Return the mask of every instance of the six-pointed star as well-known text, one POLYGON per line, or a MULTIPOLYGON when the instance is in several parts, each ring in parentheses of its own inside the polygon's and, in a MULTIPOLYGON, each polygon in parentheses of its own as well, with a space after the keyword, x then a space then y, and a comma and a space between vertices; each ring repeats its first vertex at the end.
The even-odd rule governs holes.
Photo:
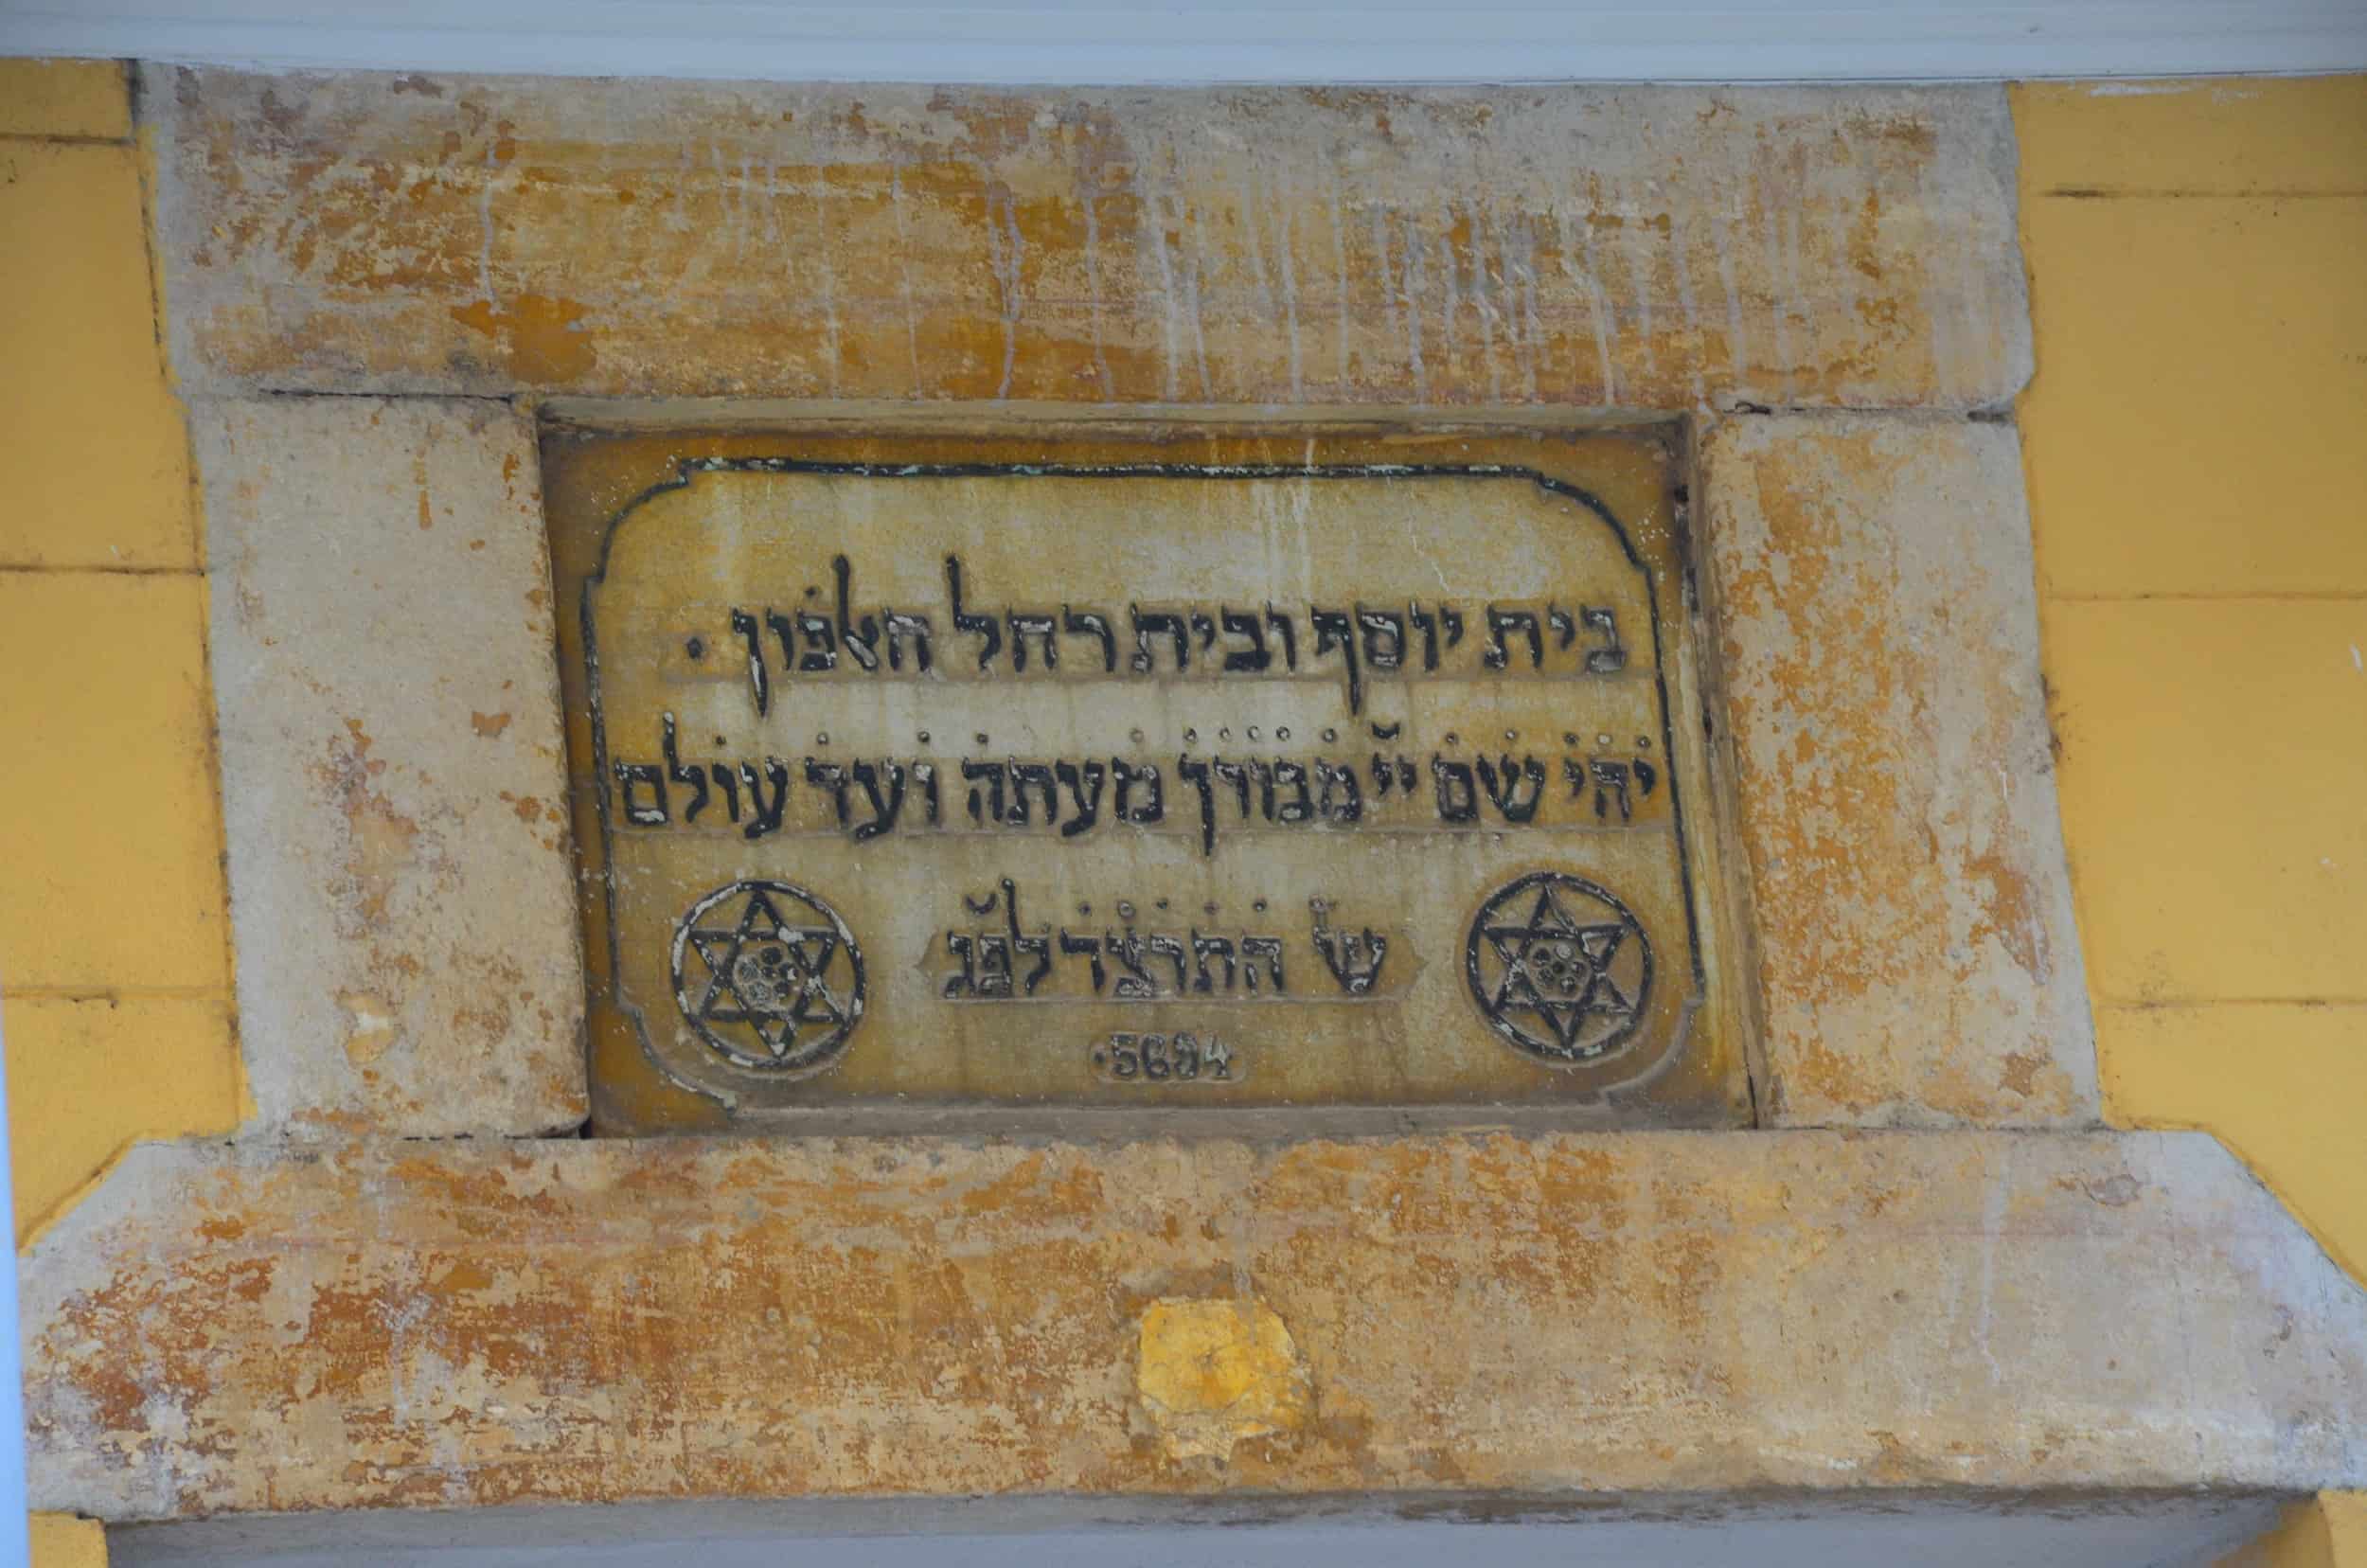
POLYGON ((1635 1001, 1619 991, 1610 973, 1611 965, 1629 929, 1623 921, 1579 925, 1556 902, 1554 887, 1542 886, 1525 924, 1484 925, 1483 934, 1504 964, 1504 973, 1489 1002, 1490 1011, 1500 1017, 1511 1011, 1532 1012, 1544 1021, 1564 1052, 1575 1051, 1582 1022, 1592 1013, 1623 1020, 1633 1016, 1635 1001), (1536 970, 1546 970, 1549 978, 1540 989, 1536 970))
POLYGON ((795 1046, 799 1027, 813 1023, 836 1027, 848 1022, 844 1002, 828 989, 825 979, 838 944, 838 934, 828 925, 791 926, 784 921, 767 891, 752 890, 737 926, 727 931, 693 928, 685 935, 711 973, 694 1014, 703 1022, 748 1025, 775 1060, 786 1058, 795 1046), (769 964, 758 956, 770 948, 777 948, 780 961, 769 964), (742 974, 742 957, 755 959, 758 973, 742 974))

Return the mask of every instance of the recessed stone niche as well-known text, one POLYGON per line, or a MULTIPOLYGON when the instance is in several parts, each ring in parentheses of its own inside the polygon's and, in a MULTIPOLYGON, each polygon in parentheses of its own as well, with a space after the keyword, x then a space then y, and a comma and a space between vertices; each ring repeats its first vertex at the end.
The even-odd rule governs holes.
POLYGON ((2206 1138, 2105 1130, 2056 812, 2013 399, 2030 359, 2002 93, 1976 88, 956 93, 145 69, 160 265, 205 491, 241 1038, 256 1114, 229 1144, 140 1147, 30 1253, 24 1293, 34 1504, 120 1523, 127 1554, 322 1553, 321 1509, 384 1552, 599 1533, 649 1542, 919 1530, 955 1556, 996 1535, 1259 1523, 1270 1557, 1316 1529, 1420 1517, 1470 1545, 1766 1558, 1770 1541, 1837 1562, 1910 1516, 1926 1545, 2006 1541, 2032 1560, 2206 1560, 2295 1494, 2367 1482, 2367 1302, 2231 1157, 2206 1138))

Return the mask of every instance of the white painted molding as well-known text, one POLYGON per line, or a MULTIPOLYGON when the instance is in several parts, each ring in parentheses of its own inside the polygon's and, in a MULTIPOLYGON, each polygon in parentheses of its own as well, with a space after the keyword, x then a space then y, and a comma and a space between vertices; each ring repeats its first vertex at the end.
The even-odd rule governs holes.
POLYGON ((830 0, 0 0, 0 54, 137 58, 281 68, 351 68, 829 81, 1130 83, 1389 81, 1924 80, 2323 72, 2367 68, 2367 0, 1497 0, 1478 8, 1412 0, 883 0, 863 6, 830 0))

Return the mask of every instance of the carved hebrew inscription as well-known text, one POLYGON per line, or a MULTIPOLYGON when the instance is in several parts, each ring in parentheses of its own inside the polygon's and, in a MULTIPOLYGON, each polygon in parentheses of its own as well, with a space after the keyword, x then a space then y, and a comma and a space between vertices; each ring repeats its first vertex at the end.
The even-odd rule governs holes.
POLYGON ((554 546, 575 615, 566 662, 596 1007, 656 1079, 737 1114, 844 1104, 1347 1105, 1592 1100, 1665 1074, 1697 1032, 1708 978, 1694 801, 1706 795, 1697 744, 1679 720, 1692 682, 1664 454, 1656 439, 1599 437, 1644 503, 1625 517, 1571 466, 1370 459, 1356 441, 1296 461, 897 461, 799 454, 791 441, 687 443, 621 501, 568 475, 596 457, 554 440, 554 546))

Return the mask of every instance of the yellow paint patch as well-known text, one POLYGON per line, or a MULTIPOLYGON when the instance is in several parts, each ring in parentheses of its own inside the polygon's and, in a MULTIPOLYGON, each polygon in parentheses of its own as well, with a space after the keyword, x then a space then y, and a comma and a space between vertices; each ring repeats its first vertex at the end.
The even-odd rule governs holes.
POLYGON ((97 1521, 67 1514, 34 1513, 29 1516, 31 1568, 106 1568, 108 1554, 102 1525, 97 1521))
POLYGON ((0 731, 12 739, 0 752, 0 968, 12 989, 59 988, 79 990, 219 989, 226 983, 224 891, 210 747, 211 715, 205 666, 205 582, 194 577, 71 573, 0 576, 0 731))
POLYGON ((143 1139, 234 1131, 240 1118, 240 1068, 229 1005, 219 999, 145 998, 81 1000, 16 997, 5 1003, 7 1081, 13 1113, 10 1162, 19 1238, 29 1238, 131 1143, 143 1139))
POLYGON ((2367 591, 2367 444, 2357 434, 2367 381, 2367 196, 2320 199, 2036 199, 2023 210, 2039 348, 2038 375, 2021 406, 2041 585, 2055 596, 2367 591))
POLYGON ((0 509, 0 565, 194 567, 198 562, 186 434, 161 362, 153 324, 137 153, 130 147, 0 141, 0 468, 9 474, 9 503, 0 509))
POLYGON ((1228 1458, 1238 1442, 1297 1431, 1308 1420, 1313 1398, 1307 1368, 1283 1320, 1259 1301, 1235 1298, 1163 1298, 1150 1303, 1140 1318, 1135 1390, 1173 1456, 1228 1458))
POLYGON ((123 65, 116 61, 0 60, 0 135, 121 139, 132 134, 130 96, 123 65))
MULTIPOLYGON (((2058 706, 2062 803, 2092 990, 2099 999, 2122 1002, 2367 999, 2358 954, 2367 949, 2367 811, 2360 810, 2358 781, 2367 775, 2367 599, 2056 601, 2049 611, 2048 662, 2058 706)), ((2223 1070, 2234 1077, 2245 1054, 2232 1052, 2223 1070)))

